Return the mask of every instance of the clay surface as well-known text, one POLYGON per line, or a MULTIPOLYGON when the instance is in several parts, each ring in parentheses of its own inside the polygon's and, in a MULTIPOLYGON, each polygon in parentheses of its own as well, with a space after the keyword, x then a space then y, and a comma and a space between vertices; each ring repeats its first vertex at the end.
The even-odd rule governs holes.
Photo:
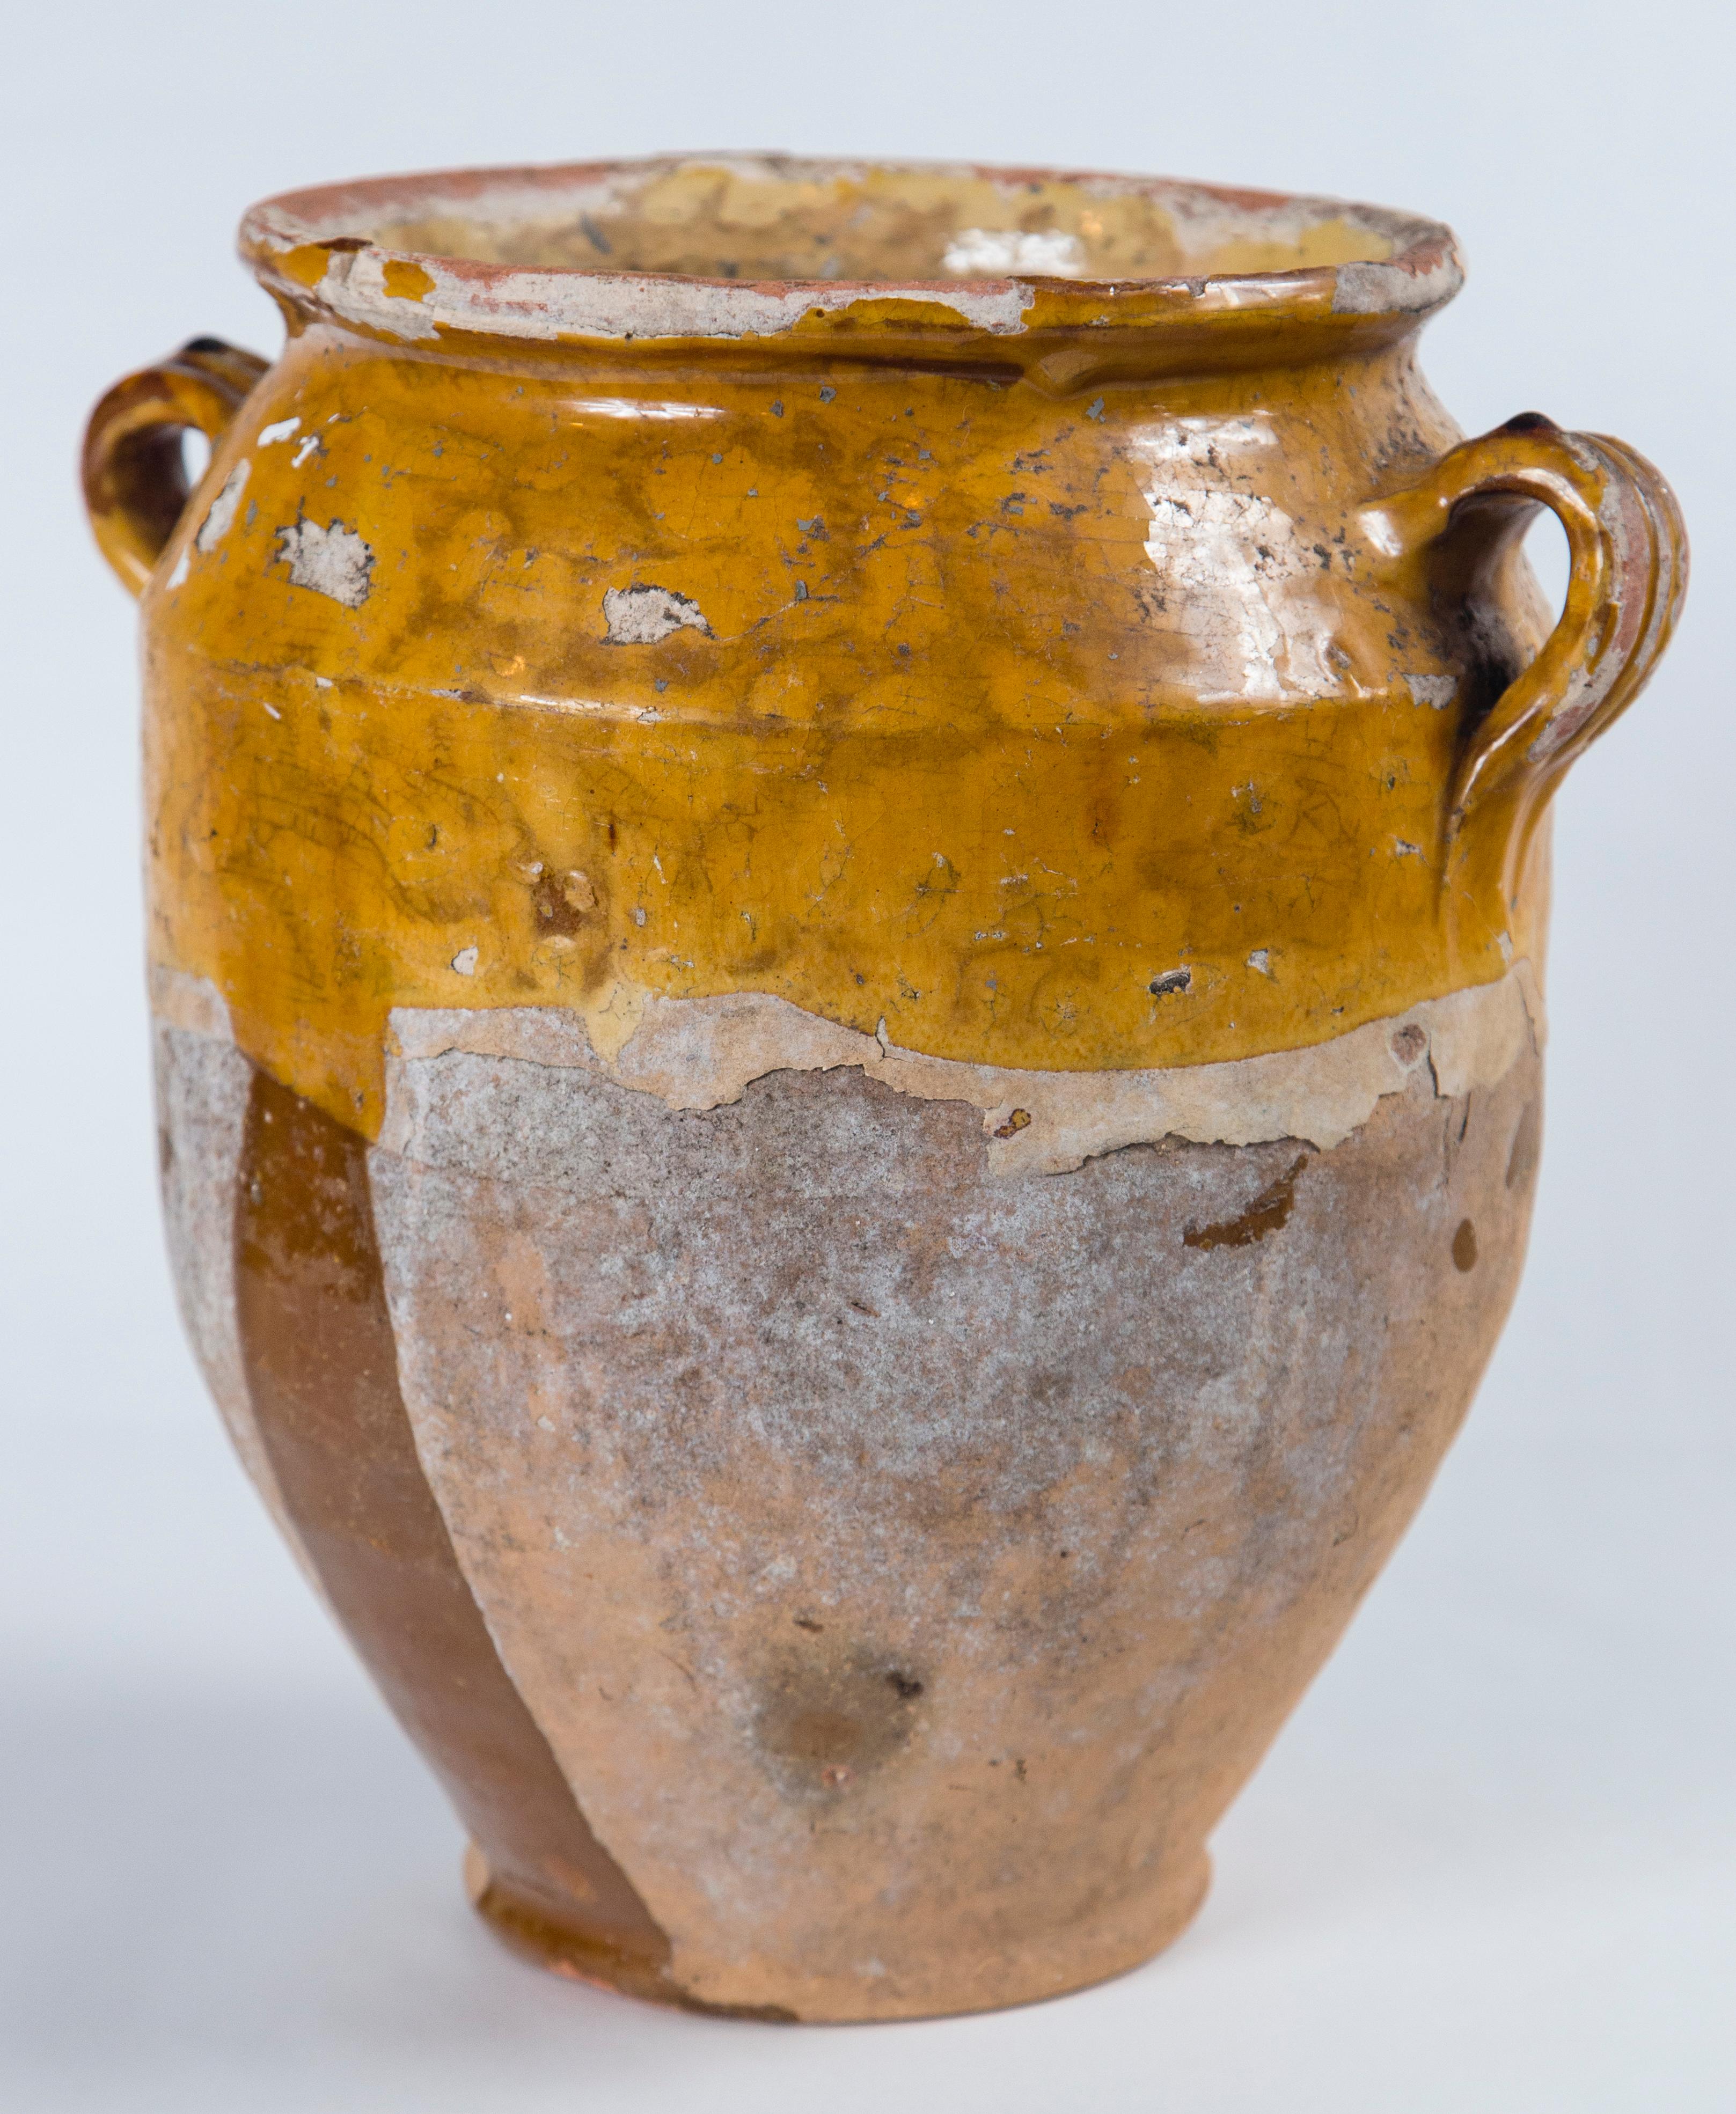
POLYGON ((488 1848, 520 1916, 561 1919, 582 1902, 585 1936, 602 1970, 627 1988, 660 1985, 669 1947, 630 1885, 593 1835, 543 1738, 502 1666, 422 1470, 400 1391, 396 1348, 382 1291, 364 1143, 314 1106, 250 1068, 227 1246, 234 1271, 234 1307, 245 1389, 271 1476, 329 1601, 392 1709, 441 1776, 460 1814, 488 1848))
POLYGON ((858 1071, 772 1073, 715 1110, 681 1112, 584 1072, 455 1050, 396 1069, 393 1136, 369 1161, 405 1403, 431 1486, 500 1652, 596 1829, 671 1938, 672 1979, 710 2003, 782 2002, 800 2016, 874 2017, 1018 2001, 1098 1979, 1153 1952, 1186 1920, 1203 1886, 1205 1835, 1329 1648, 1421 1496, 1464 1410, 1517 1281, 1529 1201, 1539 1064, 1528 1045, 1497 1082, 1457 1099, 1436 1095, 1426 1065, 1340 1146, 1135 1146, 1059 1175, 994 1179, 975 1107, 900 1095, 858 1071))
POLYGON ((1237 1146, 1167 1139, 1102 1151, 1062 1174, 1001 1169, 976 1101, 898 1088, 862 1064, 767 1071, 699 1108, 611 1078, 574 1021, 518 1023, 542 1059, 460 1047, 465 1021, 405 1021, 436 1054, 394 1058, 387 1144, 372 1148, 246 1064, 207 988, 160 977, 162 1096, 170 1237, 185 1303, 244 1458, 475 1833, 482 1905, 514 1941, 573 1970, 680 2003, 815 2017, 890 2017, 1046 1996, 1132 1965, 1176 1934, 1204 1890, 1207 1833, 1323 1657, 1414 1508, 1463 1413, 1517 1281, 1538 1151, 1541 1062, 1531 1034, 1477 1072, 1401 1022, 1402 1082, 1330 1150, 1291 1136, 1237 1146))

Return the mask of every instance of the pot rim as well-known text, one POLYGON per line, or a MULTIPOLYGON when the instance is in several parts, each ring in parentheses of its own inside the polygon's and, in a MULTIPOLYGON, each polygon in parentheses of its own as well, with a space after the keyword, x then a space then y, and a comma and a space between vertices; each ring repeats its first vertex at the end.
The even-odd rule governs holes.
POLYGON ((1285 326, 1340 319, 1409 330, 1453 296, 1463 280, 1456 242, 1446 226, 1412 214, 1336 199, 1102 172, 950 162, 722 153, 391 175, 278 194, 250 208, 238 230, 240 253, 263 286, 293 310, 408 344, 433 342, 449 334, 548 341, 665 341, 850 336, 856 329, 990 340, 1088 330, 1095 336, 1177 324, 1285 326), (392 230, 444 213, 522 224, 559 201, 570 222, 662 176, 703 171, 756 181, 849 183, 872 176, 949 177, 1010 190, 1038 184, 1068 185, 1099 199, 1146 196, 1168 213, 1180 239, 1202 247, 1233 231, 1290 242, 1329 221, 1380 254, 1286 269, 1092 280, 1018 267, 995 276, 871 279, 699 277, 656 270, 599 270, 578 264, 510 264, 392 245, 392 230))

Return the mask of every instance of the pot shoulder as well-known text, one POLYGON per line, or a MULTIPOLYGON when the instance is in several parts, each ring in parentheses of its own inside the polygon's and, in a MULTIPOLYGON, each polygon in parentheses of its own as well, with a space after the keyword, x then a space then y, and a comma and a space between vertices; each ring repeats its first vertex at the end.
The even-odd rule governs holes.
POLYGON ((1426 584, 1366 542, 1357 508, 1454 437, 1402 348, 1349 361, 1061 396, 990 374, 809 367, 743 376, 717 357, 677 370, 470 366, 313 332, 297 338, 224 444, 146 602, 158 959, 222 989, 255 1054, 345 1120, 380 1120, 384 1016, 392 1004, 562 1003, 625 1024, 649 997, 765 992, 854 1030, 953 1059, 1062 1069, 1220 1062, 1325 1040, 1535 956, 1540 887, 1444 916, 1445 786, 1475 695, 1431 615, 1426 584))

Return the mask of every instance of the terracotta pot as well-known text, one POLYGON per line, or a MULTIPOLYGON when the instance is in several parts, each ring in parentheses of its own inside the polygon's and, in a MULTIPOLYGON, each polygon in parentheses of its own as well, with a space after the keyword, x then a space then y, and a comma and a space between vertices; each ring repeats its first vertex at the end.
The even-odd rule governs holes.
POLYGON ((1019 2002, 1129 1968, 1183 1929, 1207 1885, 1206 1840, 1394 1546, 1464 1412, 1517 1283, 1538 1151, 1547 799, 1567 765, 1637 694, 1670 634, 1686 566, 1672 496, 1632 450, 1528 416, 1463 443, 1416 370, 1417 332, 1460 281, 1445 229, 1362 207, 1125 178, 742 159, 418 176, 296 194, 250 213, 242 249, 289 325, 273 366, 207 339, 117 386, 93 418, 85 480, 99 542, 144 604, 153 967, 169 1237, 189 1325, 237 1446, 287 1536, 461 1812, 479 1905, 501 1933, 561 1970, 679 2004, 799 2019, 880 2019, 1019 2002), (1540 504, 1566 526, 1572 585, 1553 631, 1518 548, 1540 504), (186 427, 211 437, 210 466, 190 495, 178 454, 186 427))

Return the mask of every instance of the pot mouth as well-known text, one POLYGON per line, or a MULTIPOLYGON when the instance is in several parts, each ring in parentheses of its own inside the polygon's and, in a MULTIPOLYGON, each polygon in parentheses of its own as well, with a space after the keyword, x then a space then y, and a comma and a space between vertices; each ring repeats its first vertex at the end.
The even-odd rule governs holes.
POLYGON ((1411 325, 1450 299, 1463 279, 1454 236, 1440 223, 1370 205, 1145 176, 914 162, 866 162, 730 153, 378 177, 278 195, 251 208, 240 224, 240 248, 261 281, 293 307, 408 343, 458 333, 555 341, 767 337, 859 324, 996 336, 1233 316, 1388 318, 1411 325))

